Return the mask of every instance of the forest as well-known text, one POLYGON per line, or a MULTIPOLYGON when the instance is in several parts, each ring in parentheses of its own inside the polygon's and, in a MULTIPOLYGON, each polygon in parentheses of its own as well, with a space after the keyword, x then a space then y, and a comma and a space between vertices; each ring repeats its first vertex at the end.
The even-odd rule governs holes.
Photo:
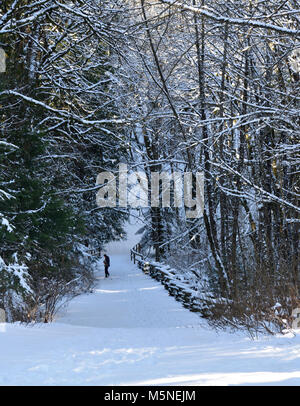
MULTIPOLYGON (((101 250, 107 242, 124 238, 126 223, 132 213, 131 206, 98 207, 95 194, 105 185, 97 181, 98 174, 107 171, 119 177, 119 164, 127 165, 128 172, 142 173, 150 182, 152 173, 191 173, 194 181, 198 173, 203 173, 204 202, 202 215, 191 219, 187 207, 170 207, 163 202, 164 188, 160 182, 158 204, 134 208, 134 214, 144 222, 140 234, 141 253, 150 261, 170 265, 179 275, 185 275, 200 292, 205 292, 202 313, 215 327, 262 328, 270 332, 279 331, 290 323, 292 309, 300 306, 299 279, 300 108, 300 9, 298 0, 231 0, 227 1, 211 0, 0 0, 0 307, 5 309, 10 321, 51 321, 56 305, 62 298, 88 291, 93 284, 93 252, 101 250)), ((191 193, 196 194, 195 181, 191 193)))

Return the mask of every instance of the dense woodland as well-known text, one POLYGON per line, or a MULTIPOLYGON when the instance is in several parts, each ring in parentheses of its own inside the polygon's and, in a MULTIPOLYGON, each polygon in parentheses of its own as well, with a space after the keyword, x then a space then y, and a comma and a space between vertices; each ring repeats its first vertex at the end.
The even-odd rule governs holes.
POLYGON ((59 297, 91 288, 93 279, 92 260, 87 251, 124 236, 123 227, 129 215, 129 207, 99 208, 96 204, 96 175, 103 170, 117 173, 119 162, 126 163, 131 170, 144 172, 150 178, 152 172, 204 172, 205 211, 201 218, 189 219, 184 208, 157 207, 141 208, 138 212, 144 224, 141 234, 141 247, 145 256, 174 267, 181 274, 191 275, 199 288, 213 294, 214 300, 206 304, 203 314, 217 326, 242 326, 251 328, 261 324, 271 331, 274 324, 279 328, 285 327, 293 308, 299 304, 299 188, 300 116, 299 112, 300 56, 300 10, 298 0, 278 1, 243 0, 233 1, 205 0, 123 0, 56 1, 0 0, 0 47, 6 52, 6 71, 0 75, 0 302, 13 320, 47 320, 59 297))

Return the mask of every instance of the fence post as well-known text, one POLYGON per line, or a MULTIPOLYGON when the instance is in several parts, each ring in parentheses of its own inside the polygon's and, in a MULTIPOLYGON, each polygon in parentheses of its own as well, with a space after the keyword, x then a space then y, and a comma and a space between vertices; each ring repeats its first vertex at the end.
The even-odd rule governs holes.
POLYGON ((140 261, 136 259, 138 258, 136 257, 139 257, 143 259, 143 255, 141 253, 141 245, 139 244, 135 245, 130 251, 130 257, 132 262, 132 259, 135 265, 136 261, 140 261))

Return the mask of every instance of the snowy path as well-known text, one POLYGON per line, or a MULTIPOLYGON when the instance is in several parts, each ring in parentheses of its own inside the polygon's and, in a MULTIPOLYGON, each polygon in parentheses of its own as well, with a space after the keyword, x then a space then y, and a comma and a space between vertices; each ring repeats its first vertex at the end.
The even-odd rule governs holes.
POLYGON ((99 269, 97 285, 93 294, 83 295, 75 298, 53 324, 28 327, 17 324, 0 326, 0 385, 261 385, 300 385, 300 337, 268 337, 253 341, 242 334, 217 333, 208 329, 204 321, 184 308, 172 298, 160 284, 144 274, 129 261, 128 255, 112 255, 111 278, 105 280, 103 269, 99 269))
POLYGON ((100 262, 100 269, 97 274, 98 284, 94 290, 95 295, 81 296, 74 300, 67 313, 57 321, 62 323, 104 328, 154 328, 179 327, 189 324, 199 324, 200 320, 198 316, 186 310, 176 302, 173 298, 169 297, 162 285, 146 275, 134 265, 130 261, 129 255, 117 255, 111 257, 112 265, 109 278, 104 278, 104 273, 103 266, 100 262))

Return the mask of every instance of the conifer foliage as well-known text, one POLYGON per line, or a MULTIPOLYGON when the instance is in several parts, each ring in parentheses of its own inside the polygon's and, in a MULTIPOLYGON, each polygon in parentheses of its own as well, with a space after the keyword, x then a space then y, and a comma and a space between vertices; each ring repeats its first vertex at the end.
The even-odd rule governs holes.
POLYGON ((5 308, 10 319, 35 320, 49 321, 55 310, 55 304, 61 297, 90 287, 93 279, 91 261, 87 253, 88 248, 101 248, 103 243, 120 236, 126 213, 108 209, 104 212, 96 209, 95 200, 95 182, 98 171, 113 167, 112 159, 117 160, 122 152, 122 140, 116 136, 118 121, 114 103, 109 93, 111 68, 110 53, 117 35, 111 33, 110 25, 114 26, 119 11, 106 13, 107 2, 55 1, 3 0, 0 6, 0 45, 6 54, 6 71, 0 74, 0 248, 0 306, 5 308))

